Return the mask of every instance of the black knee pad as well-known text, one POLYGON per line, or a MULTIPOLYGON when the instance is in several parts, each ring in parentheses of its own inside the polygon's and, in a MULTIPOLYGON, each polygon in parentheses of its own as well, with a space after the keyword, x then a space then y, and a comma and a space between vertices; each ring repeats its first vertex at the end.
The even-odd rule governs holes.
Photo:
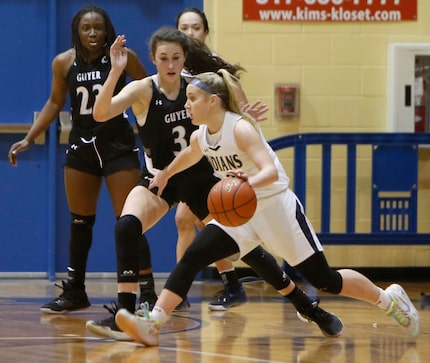
MULTIPOLYGON (((145 235, 143 234, 142 234, 140 239, 139 246, 139 270, 145 270, 150 269, 152 268, 152 264, 150 248, 148 241, 145 235)), ((121 218, 118 216, 116 217, 117 221, 121 218)))
POLYGON ((69 245, 72 249, 75 243, 76 243, 85 249, 89 249, 92 241, 92 229, 94 225, 95 221, 95 215, 87 216, 82 216, 77 214, 71 213, 70 238, 69 245))
POLYGON ((273 256, 266 251, 260 246, 250 252, 241 259, 250 266, 251 266, 254 271, 277 290, 281 290, 285 288, 289 285, 291 281, 287 274, 281 269, 276 260, 273 256))
POLYGON ((86 226, 87 228, 91 228, 94 226, 95 220, 96 215, 84 216, 73 213, 71 213, 71 223, 72 225, 81 226, 86 226))
POLYGON ((322 291, 334 294, 339 294, 342 289, 342 277, 339 272, 329 267, 324 255, 321 251, 313 255, 305 261, 294 267, 306 280, 316 288, 322 291))
POLYGON ((88 216, 84 216, 73 213, 71 213, 70 237, 69 240, 69 277, 83 283, 85 276, 88 255, 92 242, 92 229, 95 222, 95 215, 88 216))
POLYGON ((141 240, 142 232, 142 226, 140 220, 136 217, 132 215, 124 215, 117 222, 115 228, 116 253, 117 261, 117 274, 118 282, 138 282, 139 257, 139 244, 141 240))

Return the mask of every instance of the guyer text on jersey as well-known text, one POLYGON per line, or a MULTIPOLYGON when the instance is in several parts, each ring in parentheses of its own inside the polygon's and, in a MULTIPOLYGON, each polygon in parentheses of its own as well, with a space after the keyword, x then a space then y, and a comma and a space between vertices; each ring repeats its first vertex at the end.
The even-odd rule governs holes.
POLYGON ((171 123, 183 120, 184 119, 190 118, 189 112, 184 109, 185 110, 176 111, 165 115, 164 120, 165 123, 171 123))

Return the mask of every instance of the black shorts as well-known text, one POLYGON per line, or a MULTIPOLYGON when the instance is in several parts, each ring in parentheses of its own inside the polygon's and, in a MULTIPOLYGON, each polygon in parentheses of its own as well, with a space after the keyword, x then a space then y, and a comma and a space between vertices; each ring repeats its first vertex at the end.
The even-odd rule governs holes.
POLYGON ((66 151, 66 166, 91 174, 99 176, 106 176, 122 170, 135 168, 140 169, 139 151, 132 128, 128 123, 119 125, 121 127, 114 127, 99 133, 89 130, 73 128, 69 138, 69 145, 66 151))
MULTIPOLYGON (((207 203, 207 197, 212 186, 218 182, 220 179, 213 175, 213 172, 209 171, 209 173, 205 167, 203 170, 199 169, 197 165, 178 174, 169 179, 169 181, 161 196, 169 205, 171 207, 180 202, 186 203, 195 216, 196 216, 201 220, 205 219, 209 214, 207 203)), ((138 184, 148 188, 152 176, 144 167, 141 179, 138 184)))

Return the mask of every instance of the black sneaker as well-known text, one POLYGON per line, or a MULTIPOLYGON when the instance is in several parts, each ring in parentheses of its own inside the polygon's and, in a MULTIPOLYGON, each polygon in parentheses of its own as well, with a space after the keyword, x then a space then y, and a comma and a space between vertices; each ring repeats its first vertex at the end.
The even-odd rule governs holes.
POLYGON ((236 291, 230 291, 226 289, 217 292, 214 297, 216 299, 208 304, 208 309, 212 311, 225 311, 232 307, 238 306, 248 302, 248 299, 244 290, 242 284, 240 284, 240 288, 236 291))
POLYGON ((153 289, 148 289, 147 291, 145 290, 141 291, 141 294, 139 300, 139 306, 144 303, 147 302, 149 307, 149 311, 152 311, 153 307, 154 307, 158 297, 153 289))
POLYGON ((187 298, 185 298, 175 307, 174 311, 177 312, 184 312, 189 310, 190 308, 190 304, 187 298))
POLYGON ((115 316, 119 309, 118 305, 114 302, 112 302, 110 307, 106 305, 103 306, 112 316, 106 319, 97 321, 92 320, 86 321, 86 326, 87 330, 94 334, 102 337, 109 338, 119 341, 131 341, 133 340, 129 335, 124 332, 120 330, 115 321, 115 316))
POLYGON ((310 311, 297 312, 297 315, 300 320, 310 323, 313 322, 317 324, 324 335, 328 337, 337 337, 341 335, 343 331, 343 324, 341 320, 334 314, 326 311, 319 307, 319 300, 315 300, 312 304, 312 308, 308 310, 310 311))
POLYGON ((54 314, 65 314, 72 311, 76 311, 88 308, 91 305, 86 294, 85 289, 80 289, 75 287, 68 281, 62 281, 62 286, 55 284, 58 287, 63 289, 63 293, 58 297, 54 299, 50 302, 42 306, 40 309, 43 313, 54 314))

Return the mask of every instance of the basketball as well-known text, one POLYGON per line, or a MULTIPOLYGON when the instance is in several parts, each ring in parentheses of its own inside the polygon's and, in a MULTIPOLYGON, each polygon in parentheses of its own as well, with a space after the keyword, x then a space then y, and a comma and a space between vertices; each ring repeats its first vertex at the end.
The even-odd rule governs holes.
POLYGON ((249 183, 241 178, 233 177, 227 177, 222 179, 213 186, 209 193, 207 202, 209 211, 214 219, 223 225, 232 227, 239 226, 249 221, 254 214, 257 204, 257 200, 255 192, 249 183))

